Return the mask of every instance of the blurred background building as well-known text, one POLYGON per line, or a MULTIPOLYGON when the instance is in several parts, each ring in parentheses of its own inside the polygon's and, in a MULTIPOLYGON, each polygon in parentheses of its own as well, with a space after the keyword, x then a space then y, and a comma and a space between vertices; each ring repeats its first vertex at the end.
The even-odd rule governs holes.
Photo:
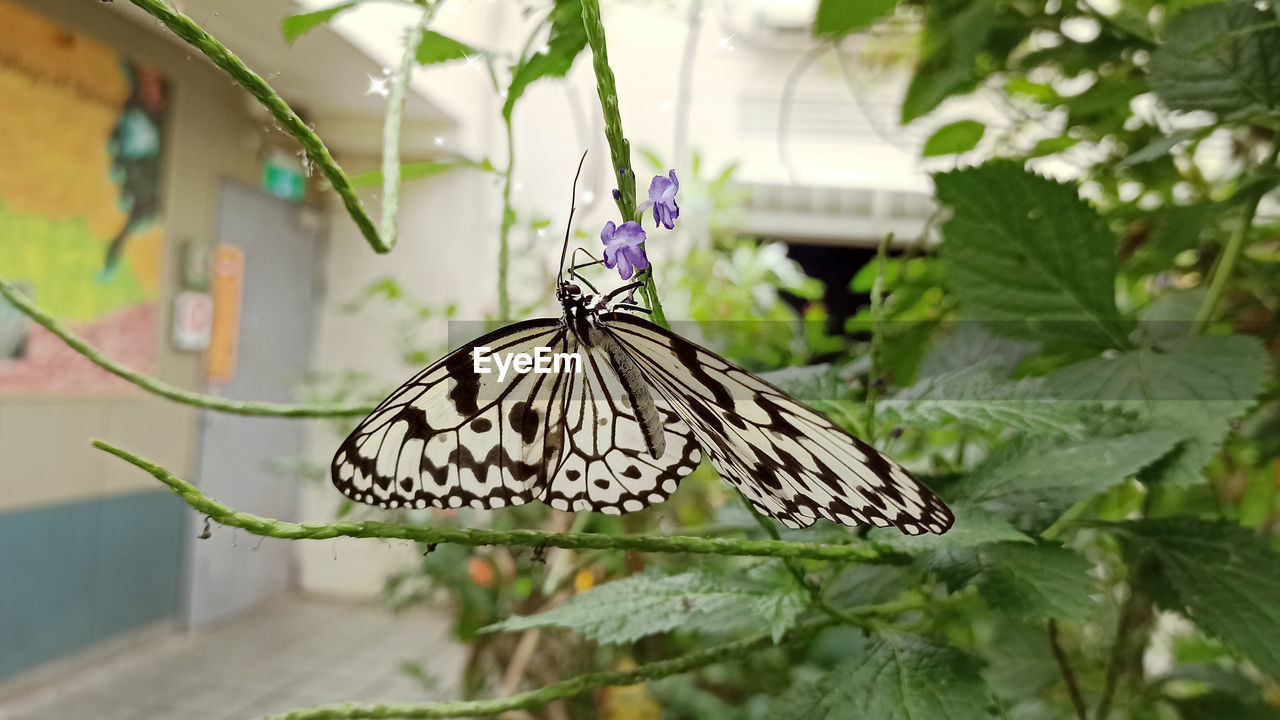
MULTIPOLYGON (((228 76, 129 3, 87 3, 80 0, 0 0, 0 273, 113 357, 174 385, 246 400, 297 401, 311 371, 357 371, 388 385, 409 373, 391 341, 403 322, 371 306, 349 312, 369 286, 391 278, 429 306, 454 305, 453 318, 479 320, 496 313, 494 277, 502 202, 500 180, 483 170, 459 170, 404 185, 399 246, 389 256, 373 254, 319 174, 311 174, 295 143, 228 76), (214 299, 212 340, 205 350, 206 297, 214 299)), ((300 483, 303 468, 324 465, 339 436, 327 423, 227 416, 160 400, 98 370, 10 308, 0 307, 0 670, 0 683, 97 643, 148 628, 197 628, 225 621, 289 590, 357 598, 372 597, 389 571, 413 558, 412 548, 356 539, 291 544, 215 528, 203 539, 203 522, 149 476, 87 445, 99 437, 149 456, 238 510, 287 519, 332 519, 339 499, 326 482, 300 483)), ((900 37, 869 38, 818 51, 808 31, 815 3, 802 0, 604 3, 611 55, 639 178, 650 177, 646 152, 692 187, 735 164, 740 232, 782 243, 808 273, 827 282, 833 311, 853 313, 848 282, 887 232, 907 243, 924 234, 931 209, 919 145, 947 116, 931 116, 931 127, 899 128, 896 115, 910 63, 900 37)), ((180 8, 262 74, 321 135, 352 175, 379 167, 388 70, 398 65, 412 9, 370 3, 286 44, 279 21, 323 2, 186 0, 180 8)), ((589 247, 612 210, 610 168, 590 63, 581 56, 565 80, 533 84, 515 110, 513 204, 521 218, 511 284, 520 311, 546 296, 578 156, 589 149, 576 219, 589 247)), ((405 115, 402 152, 405 162, 467 158, 507 164, 501 103, 480 57, 416 71, 405 115)), ((459 0, 445 3, 433 27, 478 48, 513 53, 532 27, 517 3, 459 0)), ((413 326, 419 340, 443 347, 447 326, 440 313, 413 326)), ((690 193, 683 217, 695 226, 711 212, 690 193)), ((674 241, 654 254, 671 258, 688 248, 674 241)), ((362 193, 377 218, 378 191, 362 193)))

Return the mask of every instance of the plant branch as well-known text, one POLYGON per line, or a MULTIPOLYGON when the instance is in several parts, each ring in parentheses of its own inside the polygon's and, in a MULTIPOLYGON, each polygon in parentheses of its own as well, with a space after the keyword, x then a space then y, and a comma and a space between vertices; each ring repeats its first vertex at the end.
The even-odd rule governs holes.
MULTIPOLYGON (((1250 195, 1245 202, 1239 225, 1234 229, 1222 254, 1216 264, 1207 294, 1197 313, 1192 329, 1193 335, 1202 332, 1214 316, 1236 263, 1242 251, 1262 198, 1266 193, 1264 189, 1250 188, 1250 195)), ((1276 140, 1262 167, 1270 168, 1274 167, 1280 154, 1280 140, 1276 140)))
POLYGON ((348 178, 336 162, 323 142, 292 109, 262 78, 247 67, 238 57, 186 16, 162 0, 130 0, 133 4, 160 21, 172 32, 204 54, 218 67, 227 73, 260 102, 281 125, 284 130, 298 140, 310 161, 320 168, 342 200, 347 211, 375 252, 388 253, 392 247, 379 236, 378 231, 356 194, 348 178))
POLYGON ((509 242, 510 230, 515 221, 515 212, 511 205, 511 195, 514 176, 514 134, 510 116, 504 116, 505 132, 507 147, 507 161, 504 173, 503 205, 499 239, 498 274, 498 307, 499 321, 510 322, 510 301, 508 285, 509 267, 509 242))
MULTIPOLYGON (((582 15, 588 43, 592 53, 593 68, 597 81, 597 89, 604 117, 605 133, 610 149, 610 155, 618 190, 615 199, 623 221, 640 221, 636 209, 636 180, 630 157, 630 145, 622 130, 615 78, 608 61, 605 35, 598 0, 582 0, 582 15)), ((637 279, 644 282, 643 293, 654 322, 665 328, 670 328, 661 304, 653 275, 653 269, 651 261, 649 267, 637 274, 637 279)))
POLYGON ((338 537, 401 539, 424 543, 445 543, 472 546, 492 545, 578 549, 607 549, 647 552, 886 562, 878 551, 867 546, 822 544, 779 541, 751 541, 692 537, 618 536, 584 533, 552 533, 530 530, 497 531, 473 528, 446 528, 391 524, 379 522, 290 523, 237 511, 203 494, 194 486, 151 461, 100 440, 93 440, 92 445, 137 466, 165 484, 195 510, 223 525, 239 528, 255 535, 285 539, 329 539, 338 537))
POLYGON ((103 369, 149 392, 176 402, 232 414, 253 416, 294 417, 337 417, 367 415, 375 406, 367 404, 337 405, 287 404, 228 400, 220 397, 185 390, 125 367, 84 340, 14 287, 10 282, 0 276, 0 294, 27 316, 63 341, 72 349, 103 369))
POLYGON ((1077 680, 1068 658, 1060 645, 1057 622, 1051 618, 1048 623, 1048 631, 1051 648, 1065 682, 1069 696, 1077 714, 1078 720, 1088 720, 1087 709, 1080 691, 1077 680))
POLYGON ((417 49, 422 42, 426 28, 440 3, 436 3, 423 11, 422 17, 409 32, 400 64, 390 90, 387 109, 384 121, 382 166, 383 190, 381 220, 381 238, 388 248, 394 247, 398 237, 399 192, 401 183, 400 152, 401 128, 407 90, 416 62, 417 49))
MULTIPOLYGON (((263 720, 367 720, 401 718, 420 719, 489 716, 509 711, 535 708, 559 699, 570 697, 600 687, 632 685, 678 674, 774 646, 772 636, 765 635, 721 644, 671 659, 644 664, 631 671, 607 671, 587 673, 531 691, 502 698, 486 700, 416 704, 342 704, 311 707, 269 717, 263 720)), ((826 618, 799 626, 790 636, 818 629, 830 623, 826 618)))
POLYGON ((894 238, 893 233, 888 233, 878 247, 876 257, 877 269, 870 295, 871 333, 870 362, 868 376, 866 408, 864 431, 867 435, 865 441, 870 444, 874 444, 876 435, 875 416, 878 391, 877 383, 880 379, 880 358, 883 341, 883 331, 881 321, 883 306, 883 296, 884 274, 888 249, 894 238))

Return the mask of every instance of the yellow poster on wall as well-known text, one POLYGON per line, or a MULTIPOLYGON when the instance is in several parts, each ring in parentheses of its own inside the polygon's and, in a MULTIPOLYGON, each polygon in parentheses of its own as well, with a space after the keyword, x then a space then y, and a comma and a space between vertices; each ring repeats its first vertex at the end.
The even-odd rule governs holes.
MULTIPOLYGON (((31 10, 0 0, 0 275, 18 285, 38 303, 112 357, 137 370, 149 372, 154 365, 162 230, 161 205, 163 144, 170 88, 156 71, 123 58, 116 51, 86 35, 61 26, 31 10)), ((126 383, 91 364, 45 330, 24 319, 0 297, 0 390, 91 390, 129 387, 126 383)))

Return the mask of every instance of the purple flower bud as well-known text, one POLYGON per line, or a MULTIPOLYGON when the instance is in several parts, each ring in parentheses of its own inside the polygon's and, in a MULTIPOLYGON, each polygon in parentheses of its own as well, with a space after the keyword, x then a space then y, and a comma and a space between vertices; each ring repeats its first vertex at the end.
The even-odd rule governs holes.
POLYGON ((668 229, 673 229, 675 220, 679 215, 679 209, 675 201, 675 197, 678 191, 679 183, 673 168, 667 177, 655 176, 652 181, 649 190, 649 199, 640 205, 637 210, 642 213, 652 206, 655 223, 661 224, 668 229))
POLYGON ((630 279, 636 271, 645 269, 649 264, 643 248, 646 237, 645 233, 638 222, 628 221, 617 227, 613 221, 607 221, 600 236, 604 246, 604 262, 607 267, 616 268, 623 280, 630 279))
POLYGON ((615 188, 612 191, 612 196, 615 201, 616 202, 621 200, 621 193, 619 189, 615 188))

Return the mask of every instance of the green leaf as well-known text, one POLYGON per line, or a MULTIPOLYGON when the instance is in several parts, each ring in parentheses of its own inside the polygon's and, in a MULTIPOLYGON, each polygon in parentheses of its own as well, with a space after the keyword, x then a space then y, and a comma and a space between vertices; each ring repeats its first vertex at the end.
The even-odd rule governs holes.
POLYGON ((869 26, 879 18, 891 13, 897 5, 897 0, 819 0, 813 27, 813 35, 820 37, 840 37, 869 26))
MULTIPOLYGON (((400 166, 402 180, 420 179, 430 177, 457 169, 476 169, 490 172, 494 171, 487 158, 479 162, 463 158, 449 161, 432 161, 407 163, 400 166)), ((381 185, 384 181, 383 173, 379 170, 373 170, 351 177, 350 181, 352 185, 357 187, 381 185)))
POLYGON ((338 14, 359 4, 359 0, 351 2, 346 2, 315 11, 293 15, 285 18, 282 23, 282 33, 287 43, 292 43, 299 37, 328 22, 338 14))
POLYGON ((977 87, 982 77, 977 63, 995 23, 996 13, 994 4, 984 0, 972 2, 931 3, 923 34, 921 59, 908 86, 901 108, 902 123, 906 124, 929 113, 951 95, 970 92, 977 87))
POLYGON ((996 450, 950 488, 948 501, 974 504, 1014 520, 1015 524, 1042 525, 1050 522, 1071 505, 1118 484, 1166 455, 1183 435, 1177 430, 1161 428, 1109 437, 1093 437, 1077 440, 1060 441, 1043 437, 1019 437, 996 450))
POLYGON ((798 683, 775 703, 781 711, 777 717, 789 720, 860 720, 864 718, 879 720, 988 720, 988 690, 973 660, 960 652, 916 636, 887 630, 878 636, 864 655, 840 664, 819 678, 798 683))
POLYGON ((547 612, 528 616, 514 616, 488 627, 486 631, 516 631, 534 627, 555 626, 569 628, 588 638, 609 644, 627 643, 651 635, 676 630, 716 633, 738 632, 766 628, 777 640, 788 630, 807 605, 808 596, 793 584, 733 581, 696 572, 668 576, 642 574, 611 582, 573 596, 563 604, 547 612))
POLYGON ((585 46, 587 41, 580 0, 557 0, 549 15, 551 25, 550 36, 546 45, 546 50, 537 52, 513 68, 512 78, 503 108, 503 118, 510 120, 515 103, 531 83, 545 77, 564 77, 571 68, 574 61, 585 46))
POLYGON ((976 322, 961 322, 944 338, 935 342, 932 348, 921 364, 920 373, 922 377, 936 375, 977 365, 983 365, 997 369, 1006 377, 1024 360, 1036 351, 1036 347, 1032 344, 991 333, 976 322))
POLYGON ((1052 137, 1039 140, 1029 153, 1028 157, 1039 157, 1060 153, 1074 146, 1080 142, 1079 138, 1074 138, 1063 136, 1058 137, 1052 137))
POLYGON ((887 528, 873 528, 868 535, 873 542, 901 551, 914 553, 941 548, 966 548, 1000 542, 1031 543, 1032 539, 1020 531, 1006 520, 991 512, 968 505, 952 506, 956 519, 953 528, 943 535, 926 534, 913 536, 905 535, 895 529, 887 528))
POLYGON ((1062 403, 1046 391, 1042 378, 1029 378, 1013 381, 994 364, 985 363, 926 377, 877 405, 877 411, 885 421, 926 428, 940 428, 953 423, 993 431, 1008 429, 1037 433, 1080 437, 1082 433, 1079 410, 1074 404, 1062 403))
POLYGON ((1050 390, 1063 399, 1096 402, 1105 408, 1132 413, 1149 425, 1176 433, 1182 444, 1177 451, 1152 470, 1161 481, 1186 486, 1202 481, 1201 469, 1208 464, 1234 419, 1249 409, 1263 389, 1269 366, 1266 352, 1256 339, 1237 335, 1190 336, 1166 342, 1156 349, 1146 348, 1077 363, 1059 370, 1046 378, 1050 390))
POLYGON ((425 30, 422 39, 416 51, 416 60, 419 64, 427 65, 466 58, 478 52, 475 48, 434 31, 425 30))
POLYGON ((1211 127, 1177 130, 1167 135, 1160 137, 1129 155, 1116 164, 1117 169, 1141 164, 1162 158, 1168 155, 1173 148, 1184 142, 1207 134, 1213 128, 1211 127))
POLYGON ((1130 555, 1137 585, 1163 608, 1183 612, 1202 629, 1225 642, 1272 677, 1280 677, 1280 571, 1280 558, 1258 534, 1231 523, 1182 517, 1138 520, 1108 525, 1130 555))
POLYGON ((925 142, 922 153, 923 157, 931 157, 962 153, 973 149, 983 137, 986 127, 983 123, 972 120, 961 120, 944 125, 932 134, 925 142))
POLYGON ((982 546, 976 550, 978 572, 975 577, 979 593, 991 608, 1009 613, 1027 621, 1037 621, 1051 618, 1068 621, 1082 621, 1088 618, 1094 605, 1089 595, 1095 591, 1095 582, 1089 573, 1093 566, 1085 558, 1061 546, 1048 543, 1033 544, 1004 542, 982 546))
POLYGON ((1280 32, 1274 14, 1259 9, 1247 2, 1222 2, 1194 8, 1176 15, 1167 24, 1164 43, 1152 55, 1150 63, 1150 84, 1170 109, 1187 111, 1205 110, 1224 115, 1255 112, 1274 113, 1280 106, 1280 32))
POLYGON ((951 287, 970 313, 1001 333, 1023 338, 1099 349, 1125 347, 1129 323, 1121 318, 1115 304, 1115 240, 1098 213, 1080 198, 1076 187, 1040 177, 1011 162, 1001 161, 934 176, 939 201, 953 208, 953 216, 942 225, 944 241, 938 251, 951 287))

